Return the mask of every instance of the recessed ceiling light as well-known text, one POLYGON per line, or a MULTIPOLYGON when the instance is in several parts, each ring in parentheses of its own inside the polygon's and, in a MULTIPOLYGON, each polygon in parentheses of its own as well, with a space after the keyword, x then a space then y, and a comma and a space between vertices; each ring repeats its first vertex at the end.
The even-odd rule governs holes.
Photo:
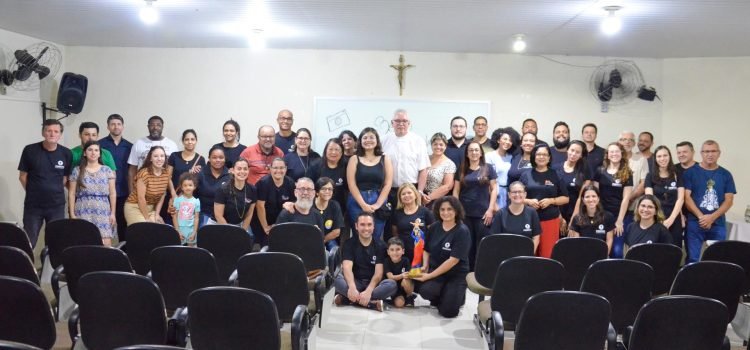
POLYGON ((156 0, 144 0, 146 5, 140 9, 139 15, 140 19, 147 25, 151 25, 159 21, 159 14, 153 4, 156 0))
POLYGON ((512 48, 513 52, 518 53, 524 52, 527 46, 527 44, 525 41, 525 36, 522 34, 518 34, 514 36, 514 40, 512 46, 512 48))
POLYGON ((266 40, 264 30, 261 28, 253 28, 248 35, 248 42, 251 49, 255 51, 262 50, 266 48, 266 40))
POLYGON ((601 25, 601 29, 604 34, 609 35, 613 35, 617 33, 621 30, 622 26, 622 22, 619 16, 616 15, 616 12, 623 8, 621 6, 605 6, 603 9, 608 12, 608 15, 602 20, 601 25))

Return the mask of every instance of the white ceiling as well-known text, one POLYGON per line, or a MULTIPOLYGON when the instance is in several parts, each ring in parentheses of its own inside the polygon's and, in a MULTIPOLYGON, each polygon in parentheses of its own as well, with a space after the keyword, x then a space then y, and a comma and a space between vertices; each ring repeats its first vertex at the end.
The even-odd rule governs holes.
MULTIPOLYGON (((285 49, 335 49, 499 53, 509 53, 513 34, 526 34, 529 54, 654 57, 750 56, 750 0, 384 0, 266 0, 265 32, 269 35, 267 47, 285 49), (614 1, 622 6, 623 31, 614 37, 607 37, 599 32, 599 23, 606 13, 600 8, 614 1)), ((144 0, 0 0, 0 28, 66 45, 81 46, 166 47, 248 47, 248 40, 235 29, 248 27, 255 11, 251 0, 157 0, 155 4, 162 18, 153 26, 145 26, 137 16, 144 0)))

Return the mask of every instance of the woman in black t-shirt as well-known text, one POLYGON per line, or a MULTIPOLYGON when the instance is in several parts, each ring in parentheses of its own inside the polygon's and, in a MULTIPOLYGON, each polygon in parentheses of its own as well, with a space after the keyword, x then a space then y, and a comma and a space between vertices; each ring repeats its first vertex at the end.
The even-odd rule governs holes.
POLYGON ((522 137, 520 146, 517 150, 518 152, 512 156, 511 166, 508 172, 508 177, 507 182, 511 183, 515 181, 519 181, 523 173, 529 172, 532 167, 530 162, 531 158, 531 152, 536 144, 537 142, 537 138, 535 134, 529 133, 525 133, 522 137))
POLYGON ((560 211, 558 206, 567 204, 569 200, 567 189, 560 181, 555 171, 550 168, 550 158, 551 152, 549 146, 540 143, 532 149, 531 158, 532 170, 522 175, 520 180, 526 187, 527 197, 524 203, 537 210, 542 231, 537 255, 547 258, 551 257, 552 249, 559 238, 560 224, 560 211))
POLYGON ((226 167, 230 170, 233 166, 235 161, 240 158, 240 154, 246 149, 246 146, 240 143, 240 125, 235 120, 231 119, 223 123, 222 131, 225 141, 216 144, 211 148, 219 148, 223 150, 225 155, 226 167))
POLYGON ((257 182, 256 187, 258 192, 257 215, 257 219, 253 221, 253 227, 256 232, 256 242, 263 246, 267 244, 267 236, 281 211, 285 202, 293 202, 297 199, 294 194, 295 184, 292 179, 286 176, 286 164, 282 158, 276 158, 271 162, 270 174, 264 176, 257 182))
POLYGON ((672 158, 670 150, 663 145, 656 148, 654 155, 654 160, 655 167, 645 179, 645 194, 652 194, 660 200, 665 217, 663 224, 671 233, 673 244, 682 248, 682 228, 681 212, 684 202, 685 191, 681 174, 677 174, 672 158))
POLYGON ((453 196, 459 199, 465 211, 465 219, 464 223, 468 228, 471 234, 472 242, 469 257, 471 270, 473 270, 477 246, 483 237, 489 234, 489 228, 496 209, 497 187, 496 183, 497 175, 493 166, 486 164, 481 144, 471 140, 464 150, 464 157, 459 168, 458 177, 454 182, 453 196))
POLYGON ((568 234, 569 237, 588 237, 600 239, 606 242, 608 249, 608 253, 611 250, 615 226, 613 215, 604 210, 600 202, 599 190, 593 185, 588 185, 582 188, 582 194, 577 213, 570 221, 570 228, 568 234))
POLYGON ((418 219, 421 224, 420 227, 424 233, 427 229, 435 220, 433 213, 425 207, 421 205, 421 199, 416 188, 412 183, 405 183, 398 188, 397 197, 397 206, 391 219, 392 224, 390 230, 392 237, 398 237, 403 243, 406 256, 413 262, 414 255, 414 239, 412 235, 414 228, 414 224, 418 219))
POLYGON ((671 235, 667 229, 662 223, 664 219, 664 215, 660 207, 659 201, 652 195, 647 194, 640 197, 636 203, 636 212, 634 215, 634 222, 630 224, 626 230, 625 237, 625 244, 629 247, 639 244, 646 243, 672 243, 671 235))
POLYGON ((578 140, 573 140, 570 144, 567 151, 567 159, 557 171, 557 174, 563 184, 567 188, 570 199, 568 203, 560 207, 562 219, 561 228, 563 235, 567 230, 572 217, 576 214, 579 206, 580 195, 584 187, 590 184, 592 176, 586 158, 588 154, 586 146, 584 143, 578 140))
POLYGON ((331 138, 326 143, 323 156, 321 160, 312 165, 312 170, 310 173, 310 177, 313 181, 317 182, 319 178, 327 177, 333 180, 334 189, 332 199, 336 201, 344 209, 346 202, 346 198, 348 191, 348 187, 346 179, 346 163, 343 157, 343 146, 338 138, 331 138))
POLYGON ((466 276, 469 271, 469 252, 471 241, 468 228, 462 223, 464 215, 462 204, 455 197, 445 196, 436 200, 434 206, 434 215, 440 219, 428 228, 425 239, 425 249, 423 255, 423 274, 413 279, 421 282, 417 288, 420 295, 438 308, 439 314, 445 317, 452 318, 457 316, 460 308, 464 304, 467 285, 466 276))
POLYGON ((630 194, 633 188, 633 174, 628 164, 629 160, 623 146, 618 143, 614 142, 609 144, 606 150, 606 157, 603 165, 595 172, 592 180, 599 190, 601 195, 600 198, 604 209, 615 217, 615 232, 610 256, 613 258, 622 258, 624 255, 623 248, 624 240, 623 238, 624 226, 623 222, 628 209, 630 194))
POLYGON ((257 200, 256 188, 253 185, 246 182, 249 172, 249 164, 247 160, 241 158, 236 161, 233 169, 233 173, 228 177, 231 179, 221 186, 214 199, 214 213, 217 223, 222 224, 229 224, 241 227, 253 236, 250 225, 254 212, 257 200))
POLYGON ((161 215, 166 224, 172 223, 172 218, 171 216, 174 212, 173 199, 177 197, 176 191, 179 187, 178 180, 182 174, 188 172, 192 174, 198 174, 206 164, 205 158, 200 155, 196 152, 197 140, 197 132, 192 129, 188 129, 183 132, 182 136, 183 150, 179 152, 174 152, 169 155, 167 162, 167 169, 172 175, 169 185, 169 192, 165 199, 167 206, 163 206, 161 215))
POLYGON ((489 233, 493 234, 508 233, 522 235, 531 238, 534 244, 534 253, 539 245, 539 236, 542 231, 538 215, 535 209, 525 205, 526 193, 525 185, 519 181, 512 182, 508 189, 508 195, 510 198, 510 204, 496 213, 489 233))
POLYGON ((344 226, 344 222, 342 210, 338 202, 331 200, 334 190, 334 182, 331 178, 325 177, 321 177, 315 183, 317 195, 314 201, 313 209, 318 211, 323 218, 324 224, 323 230, 324 236, 324 241, 328 250, 330 250, 339 245, 338 240, 341 230, 344 226))
POLYGON ((312 170, 313 166, 317 164, 321 158, 319 154, 311 149, 311 145, 312 141, 311 136, 311 132, 306 128, 301 128, 296 132, 294 151, 286 154, 284 158, 287 165, 287 175, 295 181, 302 177, 306 177, 311 178, 312 170))

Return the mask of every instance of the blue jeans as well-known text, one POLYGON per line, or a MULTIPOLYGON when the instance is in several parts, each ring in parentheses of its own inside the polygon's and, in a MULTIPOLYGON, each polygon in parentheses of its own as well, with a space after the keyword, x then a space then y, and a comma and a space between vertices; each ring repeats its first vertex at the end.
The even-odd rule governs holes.
MULTIPOLYGON (((348 194, 347 207, 350 219, 353 224, 352 230, 356 232, 356 220, 358 215, 363 211, 351 194, 348 194)), ((380 194, 380 191, 370 190, 360 192, 365 203, 370 204, 374 204, 377 200, 380 194)), ((373 238, 381 240, 384 232, 385 221, 375 218, 375 229, 373 233, 373 238)))
POLYGON ((23 227, 29 238, 32 248, 36 246, 41 228, 43 222, 48 223, 52 221, 63 219, 65 218, 65 207, 64 205, 56 207, 44 208, 39 208, 34 206, 24 205, 23 216, 23 227))
MULTIPOLYGON (((624 245, 626 232, 624 231, 621 236, 614 235, 612 249, 611 254, 611 258, 620 258, 620 259, 624 257, 624 245)), ((623 220, 623 230, 627 229, 630 224, 634 221, 634 217, 632 212, 627 212, 623 220)))
POLYGON ((686 225, 686 236, 688 257, 686 263, 690 263, 699 261, 704 241, 709 240, 713 240, 722 241, 726 239, 726 227, 724 226, 713 225, 708 230, 701 228, 697 220, 693 219, 688 219, 686 225))

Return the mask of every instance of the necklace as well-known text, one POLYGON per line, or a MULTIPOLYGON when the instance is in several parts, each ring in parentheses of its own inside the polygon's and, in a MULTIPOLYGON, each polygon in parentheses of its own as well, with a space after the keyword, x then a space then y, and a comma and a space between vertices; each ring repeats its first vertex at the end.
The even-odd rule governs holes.
MULTIPOLYGON (((248 187, 243 185, 243 188, 238 190, 242 191, 243 197, 242 203, 243 203, 242 211, 239 210, 239 206, 237 202, 237 196, 233 196, 233 198, 237 215, 241 220, 244 219, 244 215, 246 210, 247 200, 246 188, 248 187)), ((234 184, 230 185, 234 187, 234 184)))
POLYGON ((304 170, 304 174, 306 175, 307 173, 307 169, 309 165, 309 154, 308 156, 304 156, 306 157, 306 161, 303 161, 299 153, 294 152, 296 153, 301 164, 304 170))

